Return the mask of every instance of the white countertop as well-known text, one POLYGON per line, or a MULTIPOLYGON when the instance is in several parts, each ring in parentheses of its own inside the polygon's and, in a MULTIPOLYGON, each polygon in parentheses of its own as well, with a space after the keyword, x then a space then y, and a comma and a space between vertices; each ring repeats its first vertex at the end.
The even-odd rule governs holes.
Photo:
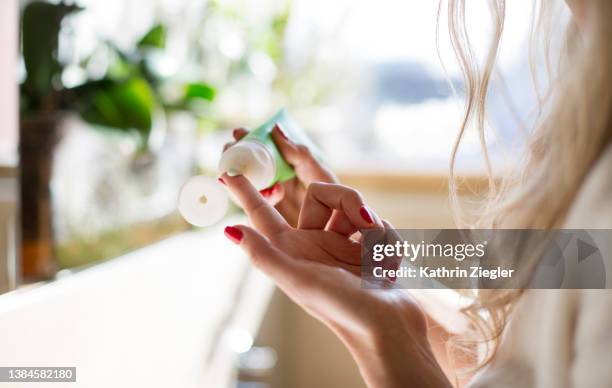
POLYGON ((71 383, 69 387, 223 387, 227 384, 235 357, 225 333, 229 329, 255 336, 274 286, 261 274, 252 268, 241 251, 223 236, 221 225, 204 231, 188 232, 46 284, 22 289, 0 296, 0 366, 77 366, 77 384, 71 383))

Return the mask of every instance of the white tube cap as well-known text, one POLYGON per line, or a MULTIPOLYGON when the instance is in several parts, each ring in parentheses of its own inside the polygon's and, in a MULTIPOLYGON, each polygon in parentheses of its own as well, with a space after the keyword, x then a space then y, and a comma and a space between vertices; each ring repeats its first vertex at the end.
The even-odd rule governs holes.
POLYGON ((220 160, 218 169, 220 174, 226 173, 231 176, 244 175, 257 190, 261 190, 270 186, 276 174, 276 166, 274 158, 266 146, 255 140, 251 139, 245 139, 238 142, 223 152, 220 160))
POLYGON ((195 226, 202 227, 209 226, 221 220, 226 214, 228 207, 228 194, 225 187, 217 179, 206 176, 201 175, 193 177, 185 183, 180 191, 178 201, 178 210, 186 221, 195 226))

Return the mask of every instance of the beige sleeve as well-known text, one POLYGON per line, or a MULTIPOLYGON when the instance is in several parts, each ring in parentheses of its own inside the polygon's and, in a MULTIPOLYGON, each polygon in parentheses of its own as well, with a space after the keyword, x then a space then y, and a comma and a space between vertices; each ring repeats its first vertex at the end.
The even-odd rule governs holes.
POLYGON ((566 220, 566 228, 583 229, 612 229, 612 146, 609 146, 600 159, 593 170, 587 177, 578 194, 570 211, 566 220))
POLYGON ((574 340, 574 352, 570 375, 573 387, 612 387, 612 290, 583 290, 579 304, 579 310, 577 316, 574 340))
MULTIPOLYGON (((573 353, 573 357, 570 374, 573 387, 612 387, 612 289, 604 290, 581 290, 576 317, 573 353)), ((588 177, 572 208, 567 221, 567 228, 608 229, 612 237, 612 148, 608 148, 600 160, 595 169, 588 177)), ((606 261, 605 266, 612 266, 612 238, 601 244, 597 245, 606 261)))

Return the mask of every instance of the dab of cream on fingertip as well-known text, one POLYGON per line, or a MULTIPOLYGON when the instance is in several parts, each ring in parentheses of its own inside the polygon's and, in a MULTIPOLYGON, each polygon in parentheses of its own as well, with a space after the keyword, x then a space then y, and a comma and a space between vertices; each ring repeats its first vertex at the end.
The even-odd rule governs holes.
POLYGON ((227 175, 231 177, 237 176, 242 174, 241 173, 239 170, 235 169, 230 169, 227 171, 227 175))

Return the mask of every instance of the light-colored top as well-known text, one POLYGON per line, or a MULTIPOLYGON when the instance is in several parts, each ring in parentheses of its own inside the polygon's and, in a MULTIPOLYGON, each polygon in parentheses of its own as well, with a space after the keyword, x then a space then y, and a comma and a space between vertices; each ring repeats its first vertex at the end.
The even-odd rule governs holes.
MULTIPOLYGON (((558 388, 572 387, 581 388, 612 387, 612 290, 528 290, 521 297, 512 313, 497 353, 492 363, 475 376, 469 388, 489 387, 558 388)), ((612 229, 612 148, 608 147, 607 151, 598 162, 587 178, 576 199, 566 222, 566 228, 599 229, 612 229)), ((610 238, 606 247, 597 246, 603 251, 611 252, 612 242, 610 238)))

